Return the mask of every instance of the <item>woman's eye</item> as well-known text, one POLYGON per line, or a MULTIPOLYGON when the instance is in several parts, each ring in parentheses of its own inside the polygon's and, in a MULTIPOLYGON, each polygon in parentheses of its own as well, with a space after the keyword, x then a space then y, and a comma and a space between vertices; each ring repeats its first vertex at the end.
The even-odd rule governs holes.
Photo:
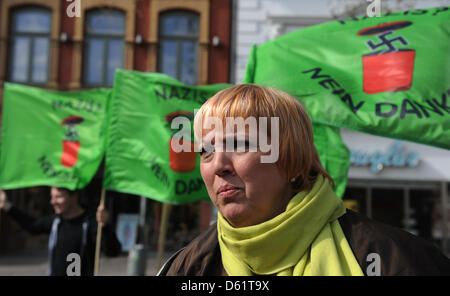
POLYGON ((207 147, 203 146, 200 151, 199 153, 202 158, 206 158, 210 156, 214 151, 214 147, 209 147, 209 146, 207 147))
POLYGON ((250 147, 250 142, 248 141, 234 141, 234 148, 236 152, 248 152, 250 147))

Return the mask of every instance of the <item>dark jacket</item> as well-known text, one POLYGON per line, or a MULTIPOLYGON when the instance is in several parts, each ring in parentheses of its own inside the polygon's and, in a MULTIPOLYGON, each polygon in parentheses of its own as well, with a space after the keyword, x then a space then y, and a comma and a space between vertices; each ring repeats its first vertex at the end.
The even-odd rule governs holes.
MULTIPOLYGON (((400 229, 377 222, 347 209, 347 213, 341 216, 338 220, 353 252, 361 268, 365 275, 374 275, 374 260, 371 254, 379 254, 379 275, 383 276, 402 275, 450 275, 450 259, 446 257, 431 243, 400 229)), ((226 275, 221 260, 221 255, 218 241, 216 223, 208 229, 183 249, 174 254, 162 268, 158 275, 196 276, 201 275, 226 275)))
MULTIPOLYGON (((95 258, 95 251, 97 231, 97 222, 95 217, 95 213, 89 213, 85 212, 80 216, 69 219, 63 219, 56 214, 36 219, 32 217, 13 206, 7 213, 12 218, 23 228, 31 234, 48 234, 52 232, 52 227, 56 227, 56 234, 53 248, 49 244, 49 267, 50 275, 63 276, 67 275, 67 268, 71 263, 67 256, 72 253, 80 255, 81 262, 80 267, 80 275, 93 275, 95 258), (56 219, 58 219, 58 223, 54 224, 56 219)), ((106 256, 116 256, 120 254, 121 250, 121 245, 116 236, 112 228, 107 224, 102 229, 102 234, 101 249, 106 256)), ((52 240, 50 234, 50 243, 52 240)))

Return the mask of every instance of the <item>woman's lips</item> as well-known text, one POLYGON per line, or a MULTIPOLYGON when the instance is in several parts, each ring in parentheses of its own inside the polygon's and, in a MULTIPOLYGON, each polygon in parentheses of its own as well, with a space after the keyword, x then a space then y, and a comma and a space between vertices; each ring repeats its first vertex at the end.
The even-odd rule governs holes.
POLYGON ((241 191, 239 188, 234 188, 232 189, 227 189, 222 191, 218 193, 218 197, 221 198, 227 198, 231 197, 235 195, 241 191))
POLYGON ((228 184, 229 185, 224 185, 220 186, 216 193, 219 198, 229 198, 235 195, 241 191, 241 188, 228 184))

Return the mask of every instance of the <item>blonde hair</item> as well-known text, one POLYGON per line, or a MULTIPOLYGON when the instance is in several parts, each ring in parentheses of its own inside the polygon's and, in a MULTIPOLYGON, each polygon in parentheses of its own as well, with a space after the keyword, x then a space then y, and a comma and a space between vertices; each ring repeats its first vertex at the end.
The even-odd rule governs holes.
MULTIPOLYGON (((252 84, 241 84, 222 90, 206 101, 196 115, 194 121, 194 132, 197 139, 201 140, 203 129, 202 123, 206 117, 215 117, 225 122, 225 119, 230 117, 234 118, 239 117, 245 118, 252 117, 258 118, 263 117, 270 118, 279 117, 279 149, 279 158, 276 164, 286 173, 288 182, 295 178, 292 184, 295 191, 303 191, 311 188, 319 174, 323 174, 334 185, 334 181, 321 164, 317 150, 314 145, 313 139, 312 124, 303 106, 293 97, 285 92, 252 84)), ((269 125, 267 131, 271 130, 269 125)))

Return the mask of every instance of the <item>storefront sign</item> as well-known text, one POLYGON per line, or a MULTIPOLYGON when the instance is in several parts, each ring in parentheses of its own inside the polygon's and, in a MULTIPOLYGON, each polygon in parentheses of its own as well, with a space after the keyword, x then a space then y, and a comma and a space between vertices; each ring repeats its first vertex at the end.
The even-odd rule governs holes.
POLYGON ((351 150, 350 158, 351 165, 356 166, 369 166, 370 172, 376 174, 380 172, 386 167, 415 167, 420 163, 419 154, 415 152, 408 152, 404 151, 403 142, 397 141, 390 146, 386 152, 382 152, 378 150, 372 152, 368 152, 360 150, 351 150))

